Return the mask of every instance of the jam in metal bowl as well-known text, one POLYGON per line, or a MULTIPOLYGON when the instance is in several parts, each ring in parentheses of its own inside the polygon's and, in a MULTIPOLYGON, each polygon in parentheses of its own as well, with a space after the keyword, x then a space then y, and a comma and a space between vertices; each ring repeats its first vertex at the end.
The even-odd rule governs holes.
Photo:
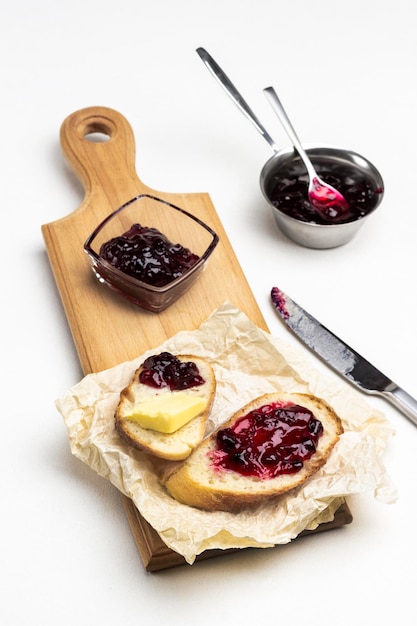
POLYGON ((365 221, 381 203, 384 193, 384 185, 380 173, 367 159, 352 151, 332 147, 320 146, 306 149, 319 175, 336 188, 345 196, 349 204, 349 210, 341 221, 325 220, 315 212, 308 199, 308 177, 303 162, 293 149, 278 152, 266 163, 261 173, 260 183, 262 192, 271 206, 277 225, 284 234, 295 242, 307 247, 316 248, 333 248, 344 244, 351 240, 365 221))

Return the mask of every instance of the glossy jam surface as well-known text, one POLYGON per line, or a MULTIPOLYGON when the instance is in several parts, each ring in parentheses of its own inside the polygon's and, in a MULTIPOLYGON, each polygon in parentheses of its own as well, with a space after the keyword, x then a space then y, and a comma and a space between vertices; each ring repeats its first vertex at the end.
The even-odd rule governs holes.
POLYGON ((298 405, 290 405, 268 404, 250 412, 238 420, 232 427, 219 430, 216 439, 217 447, 212 460, 214 467, 235 471, 242 475, 257 477, 263 479, 271 479, 283 474, 294 474, 302 468, 304 463, 315 453, 319 439, 323 432, 323 425, 313 414, 310 410, 298 405))
POLYGON ((163 352, 158 355, 154 355, 147 358, 144 362, 139 377, 139 382, 155 388, 161 388, 168 387, 172 390, 183 390, 202 385, 205 381, 195 363, 190 361, 186 362, 179 359, 175 356, 168 352, 163 352))
POLYGON ((166 285, 182 275, 187 271, 198 261, 199 257, 183 246, 170 242, 165 235, 155 228, 133 224, 127 232, 104 243, 100 249, 100 256, 112 265, 121 271, 143 282, 157 287, 161 287, 166 285))
POLYGON ((353 221, 364 217, 373 210, 378 203, 383 189, 371 184, 369 180, 359 171, 348 169, 339 164, 333 165, 316 163, 317 172, 322 179, 340 192, 349 204, 347 210, 332 215, 331 210, 327 216, 316 211, 308 199, 308 185, 309 181, 307 173, 295 168, 291 168, 279 175, 275 176, 268 195, 272 204, 284 213, 296 219, 306 222, 321 224, 343 223, 353 221))

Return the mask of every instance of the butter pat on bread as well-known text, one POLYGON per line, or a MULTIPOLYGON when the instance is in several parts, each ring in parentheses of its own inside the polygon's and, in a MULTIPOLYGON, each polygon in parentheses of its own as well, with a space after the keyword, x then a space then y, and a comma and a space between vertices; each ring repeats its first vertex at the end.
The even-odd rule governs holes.
POLYGON ((203 397, 195 395, 191 395, 180 391, 178 392, 160 394, 141 402, 134 407, 132 414, 125 415, 123 419, 129 419, 138 423, 142 428, 154 430, 163 433, 173 433, 186 424, 192 419, 198 415, 206 408, 207 400, 203 397))
POLYGON ((205 432, 207 419, 215 396, 216 384, 214 372, 210 363, 205 359, 191 355, 176 355, 184 363, 191 361, 195 364, 204 380, 204 384, 177 391, 172 391, 168 388, 155 388, 139 381, 139 376, 143 369, 143 364, 136 370, 129 385, 120 392, 120 399, 115 414, 115 427, 120 436, 128 443, 138 449, 149 453, 159 458, 171 461, 177 461, 186 459, 192 451, 203 439, 205 432), (180 394, 188 396, 187 406, 201 406, 200 411, 172 432, 163 432, 155 429, 156 421, 153 428, 149 428, 149 414, 145 419, 145 426, 141 425, 137 410, 141 406, 140 412, 144 414, 143 405, 151 407, 153 413, 165 413, 165 417, 158 418, 162 424, 164 420, 168 425, 168 430, 180 421, 178 416, 186 413, 184 398, 181 402, 176 399, 180 394), (175 406, 177 402, 183 407, 175 406), (174 409, 167 408, 170 404, 174 409), (177 418, 173 417, 177 412, 177 418))

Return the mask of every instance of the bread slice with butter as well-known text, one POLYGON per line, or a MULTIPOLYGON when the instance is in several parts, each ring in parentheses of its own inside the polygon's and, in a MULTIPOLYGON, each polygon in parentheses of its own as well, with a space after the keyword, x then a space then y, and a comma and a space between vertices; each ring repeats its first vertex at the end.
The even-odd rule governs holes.
MULTIPOLYGON (((172 497, 183 504, 210 511, 218 510, 232 512, 256 505, 302 485, 324 465, 343 431, 341 420, 334 411, 324 400, 309 394, 286 393, 280 392, 261 396, 242 408, 217 430, 206 438, 184 462, 165 467, 160 477, 172 497), (301 468, 291 473, 276 473, 273 477, 267 476, 245 475, 238 471, 216 464, 216 459, 222 458, 223 452, 219 450, 217 433, 232 428, 238 423, 238 432, 241 433, 242 423, 253 410, 262 415, 268 406, 293 409, 308 416, 312 413, 315 423, 321 422, 322 428, 313 454, 301 464, 301 468)), ((271 440, 288 449, 288 440, 282 444, 285 431, 293 418, 281 428, 272 431, 271 440)), ((258 445, 256 434, 247 442, 250 452, 256 448, 260 455, 265 453, 265 443, 258 445)), ((242 460, 244 454, 234 452, 238 448, 232 447, 232 455, 239 454, 242 460)), ((307 421, 307 429, 312 431, 313 426, 307 421)), ((268 464, 269 468, 274 462, 271 455, 268 464)), ((300 445, 310 445, 305 439, 300 445)), ((295 430, 300 427, 295 423, 295 430)), ((247 464, 247 457, 243 462, 247 464)))
POLYGON ((139 378, 144 368, 144 363, 136 370, 129 385, 120 393, 120 400, 115 413, 115 427, 122 438, 137 449, 143 450, 157 457, 171 461, 180 461, 186 458, 204 437, 207 419, 215 396, 216 382, 213 368, 207 360, 193 355, 176 355, 174 358, 179 360, 182 364, 191 363, 195 365, 204 382, 198 385, 173 391, 169 386, 156 387, 140 382, 139 378))

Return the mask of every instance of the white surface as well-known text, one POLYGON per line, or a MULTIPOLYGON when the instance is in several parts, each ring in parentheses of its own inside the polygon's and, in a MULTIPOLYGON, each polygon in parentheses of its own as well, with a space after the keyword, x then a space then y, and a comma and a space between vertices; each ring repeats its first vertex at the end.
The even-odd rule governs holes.
POLYGON ((81 371, 45 253, 40 226, 72 212, 82 202, 83 190, 63 161, 58 139, 59 126, 67 115, 84 106, 101 105, 117 109, 129 119, 137 140, 137 174, 152 188, 174 192, 209 191, 272 333, 288 335, 269 305, 269 288, 279 286, 413 395, 417 396, 415 369, 417 338, 415 329, 417 249, 415 243, 416 194, 406 184, 415 184, 417 5, 409 1, 260 0, 163 1, 109 0, 3 0, 0 11, 2 137, 0 151, 2 191, 2 431, 1 440, 2 522, 0 568, 0 617, 3 625, 138 624, 288 623, 317 625, 392 624, 401 610, 404 625, 416 623, 414 571, 417 555, 415 534, 417 429, 392 407, 378 398, 368 400, 384 410, 397 431, 384 460, 399 491, 398 503, 385 506, 364 495, 349 501, 355 521, 344 529, 300 540, 281 549, 244 553, 150 575, 143 570, 117 491, 70 455, 63 424, 53 401, 81 378, 81 371), (293 245, 278 232, 258 187, 259 172, 272 151, 214 81, 194 51, 199 46, 206 47, 234 81, 282 147, 288 144, 261 90, 273 83, 304 142, 330 143, 355 149, 374 161, 386 181, 384 204, 350 245, 332 251, 312 251, 293 245))

